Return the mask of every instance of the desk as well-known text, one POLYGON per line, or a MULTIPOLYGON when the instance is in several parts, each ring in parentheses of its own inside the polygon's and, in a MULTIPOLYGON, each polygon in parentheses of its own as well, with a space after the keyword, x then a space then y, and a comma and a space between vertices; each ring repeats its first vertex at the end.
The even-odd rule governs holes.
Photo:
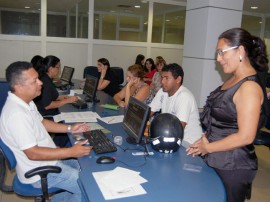
MULTIPOLYGON (((131 154, 134 150, 143 149, 140 145, 131 145, 125 142, 127 135, 121 127, 121 124, 111 124, 109 125, 99 121, 99 124, 109 130, 115 135, 119 135, 123 136, 123 143, 122 148, 134 149, 125 151, 120 148, 118 148, 117 152, 107 154, 107 155, 116 157, 116 162, 112 164, 97 164, 96 159, 102 155, 97 155, 92 151, 90 155, 78 159, 81 167, 81 170, 78 182, 85 197, 88 201, 95 202, 101 202, 105 200, 91 172, 106 171, 112 170, 119 166, 134 170, 140 172, 141 176, 149 181, 141 185, 148 193, 143 195, 113 200, 113 201, 122 202, 124 201, 133 202, 143 201, 148 202, 162 202, 166 201, 171 202, 181 201, 186 202, 222 202, 226 201, 225 191, 222 183, 215 171, 207 166, 199 156, 194 158, 186 155, 185 148, 181 147, 177 152, 170 154, 159 153, 154 151, 154 155, 145 157, 143 156, 134 156, 131 154), (201 167, 201 171, 199 172, 190 171, 183 169, 185 164, 193 165, 201 167)), ((112 115, 123 114, 123 110, 117 111, 107 110, 100 107, 98 102, 93 108, 100 116, 104 116, 104 112, 107 116, 112 115)), ((107 103, 110 99, 106 98, 106 94, 99 92, 98 96, 102 103, 107 103)), ((71 109, 69 105, 64 111, 68 109, 72 111, 76 111, 76 108, 71 109)), ((150 151, 153 151, 149 145, 148 147, 150 151)), ((112 140, 112 135, 107 136, 112 140)), ((71 141, 74 142, 74 141, 71 137, 71 141)))

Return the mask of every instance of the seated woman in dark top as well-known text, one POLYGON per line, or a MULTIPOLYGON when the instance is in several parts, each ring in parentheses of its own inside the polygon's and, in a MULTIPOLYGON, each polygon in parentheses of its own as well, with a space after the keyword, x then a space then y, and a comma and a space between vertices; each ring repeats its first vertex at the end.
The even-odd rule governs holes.
POLYGON ((36 68, 36 69, 39 74, 39 79, 43 82, 41 95, 34 99, 34 103, 35 102, 38 109, 42 116, 55 115, 59 113, 58 108, 68 103, 72 103, 77 101, 79 99, 75 96, 59 96, 59 94, 54 85, 52 79, 58 76, 60 71, 60 59, 55 56, 48 56, 39 62, 39 63, 36 68))
MULTIPOLYGON (((42 86, 41 95, 35 98, 34 101, 41 115, 45 117, 46 117, 46 115, 48 120, 52 118, 48 116, 51 116, 59 114, 59 112, 58 108, 68 103, 76 102, 79 99, 75 96, 59 96, 59 94, 54 85, 52 80, 59 75, 60 69, 60 59, 55 56, 48 56, 43 59, 39 60, 35 68, 39 74, 39 79, 43 82, 42 86)), ((69 141, 68 140, 67 134, 63 133, 65 134, 57 134, 53 139, 56 145, 60 147, 65 147, 69 141)))
POLYGON ((98 70, 100 73, 100 77, 98 85, 97 90, 102 90, 108 94, 113 97, 114 95, 120 91, 119 84, 119 79, 115 73, 110 69, 110 65, 109 61, 105 58, 100 58, 97 62, 97 66, 98 70))

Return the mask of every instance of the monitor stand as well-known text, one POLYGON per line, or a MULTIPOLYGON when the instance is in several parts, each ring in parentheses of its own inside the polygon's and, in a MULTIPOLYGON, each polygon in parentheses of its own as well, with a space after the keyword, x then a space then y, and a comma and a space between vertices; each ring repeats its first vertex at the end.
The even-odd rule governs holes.
POLYGON ((127 143, 135 145, 133 144, 137 144, 136 141, 136 139, 130 136, 129 135, 126 139, 127 143))
POLYGON ((87 96, 86 96, 84 100, 86 102, 90 102, 97 103, 101 101, 95 97, 94 101, 92 98, 91 98, 87 96))

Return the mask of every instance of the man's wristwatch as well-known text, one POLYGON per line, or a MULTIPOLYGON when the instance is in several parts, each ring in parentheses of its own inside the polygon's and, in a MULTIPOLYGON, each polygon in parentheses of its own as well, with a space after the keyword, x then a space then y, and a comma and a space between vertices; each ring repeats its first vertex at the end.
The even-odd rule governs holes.
POLYGON ((72 132, 71 131, 71 125, 68 125, 67 130, 68 133, 72 132))

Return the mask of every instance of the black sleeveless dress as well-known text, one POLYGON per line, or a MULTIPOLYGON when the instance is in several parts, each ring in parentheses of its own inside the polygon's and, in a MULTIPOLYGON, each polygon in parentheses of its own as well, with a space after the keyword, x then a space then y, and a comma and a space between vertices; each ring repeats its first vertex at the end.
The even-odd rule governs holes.
MULTIPOLYGON (((237 116, 236 107, 233 101, 233 97, 235 93, 244 82, 251 80, 260 84, 258 79, 256 75, 251 76, 247 77, 237 83, 237 84, 230 88, 225 90, 221 90, 221 86, 219 87, 211 93, 206 102, 203 113, 201 115, 201 121, 202 125, 207 132, 207 139, 211 142, 217 141, 226 137, 238 131, 237 116)), ((228 151, 220 152, 216 152, 205 155, 205 160, 208 165, 214 168, 225 170, 246 169, 253 170, 257 170, 257 158, 253 144, 251 144, 240 148, 228 151)), ((264 118, 263 117, 261 112, 260 119, 264 118)), ((261 128, 263 126, 259 124, 258 128, 261 128)))

